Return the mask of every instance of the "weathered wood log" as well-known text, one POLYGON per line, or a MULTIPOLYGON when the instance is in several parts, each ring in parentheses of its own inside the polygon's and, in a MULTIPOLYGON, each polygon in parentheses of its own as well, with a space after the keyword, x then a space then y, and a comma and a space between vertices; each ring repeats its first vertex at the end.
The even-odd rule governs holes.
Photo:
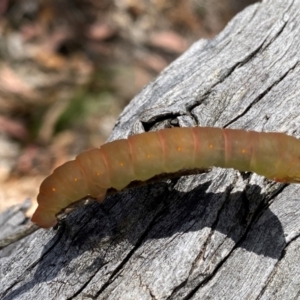
MULTIPOLYGON (((0 241, 5 238, 24 228, 24 223, 28 223, 28 219, 25 214, 25 212, 29 209, 31 205, 31 202, 28 198, 23 204, 17 205, 11 207, 0 214, 0 241)), ((16 245, 10 245, 2 251, 0 251, 0 257, 4 257, 9 255, 10 253, 14 251, 16 245)), ((0 250, 1 248, 1 241, 0 243, 0 250)), ((21 243, 25 242, 26 241, 22 241, 21 243)))
MULTIPOLYGON (((1 258, 1 276, 0 299, 209 299, 296 299, 300 292, 300 252, 299 248, 300 220, 300 186, 295 184, 287 185, 275 183, 254 174, 214 168, 206 174, 188 176, 146 186, 108 197, 103 204, 95 204, 80 209, 68 216, 64 224, 56 230, 40 230, 16 246, 10 255, 1 258)), ((111 140, 127 136, 132 131, 148 130, 178 124, 182 126, 210 126, 286 132, 300 138, 299 114, 300 62, 300 0, 288 1, 268 0, 247 8, 230 22, 223 32, 213 40, 201 40, 196 43, 141 92, 122 113, 111 136, 111 140)))

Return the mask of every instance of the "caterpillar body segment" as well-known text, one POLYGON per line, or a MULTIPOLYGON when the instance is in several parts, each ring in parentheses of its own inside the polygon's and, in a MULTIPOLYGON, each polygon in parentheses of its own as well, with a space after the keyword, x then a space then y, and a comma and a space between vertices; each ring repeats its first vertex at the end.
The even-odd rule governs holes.
POLYGON ((53 174, 46 178, 41 185, 38 197, 38 207, 31 220, 41 227, 48 228, 56 224, 56 214, 72 203, 88 195, 102 201, 105 197, 106 192, 110 187, 119 190, 124 188, 132 181, 136 180, 145 181, 162 173, 172 173, 185 169, 201 169, 214 166, 218 167, 233 168, 242 171, 251 171, 275 181, 288 182, 300 182, 300 140, 282 133, 262 133, 251 131, 205 127, 196 127, 192 128, 179 128, 165 129, 155 132, 144 133, 131 136, 127 139, 118 140, 105 144, 98 149, 93 149, 79 154, 75 160, 68 162, 54 170, 53 174))

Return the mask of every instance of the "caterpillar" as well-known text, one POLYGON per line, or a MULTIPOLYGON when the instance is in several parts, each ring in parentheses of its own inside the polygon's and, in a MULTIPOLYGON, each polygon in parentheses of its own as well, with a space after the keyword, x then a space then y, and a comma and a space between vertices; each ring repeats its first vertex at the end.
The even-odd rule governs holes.
POLYGON ((72 203, 88 195, 100 201, 104 200, 107 190, 111 188, 122 190, 131 182, 135 180, 145 181, 161 173, 173 173, 184 169, 207 168, 214 166, 254 172, 274 181, 292 183, 300 182, 300 140, 282 133, 270 133, 232 129, 226 129, 207 127, 195 127, 191 128, 174 128, 164 129, 154 132, 143 133, 131 136, 127 139, 122 139, 107 143, 98 148, 81 153, 74 160, 70 161, 55 169, 53 173, 42 182, 37 198, 38 206, 32 217, 32 222, 43 228, 49 228, 56 225, 57 221, 56 215, 72 203))

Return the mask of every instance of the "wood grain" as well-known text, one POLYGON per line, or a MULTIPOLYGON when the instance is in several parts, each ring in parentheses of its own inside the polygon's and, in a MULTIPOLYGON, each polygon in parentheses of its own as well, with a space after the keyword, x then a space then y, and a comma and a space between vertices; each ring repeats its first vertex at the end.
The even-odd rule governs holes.
MULTIPOLYGON (((1 275, 0 298, 5 299, 143 299, 296 299, 300 291, 299 279, 300 269, 299 265, 300 201, 300 188, 297 184, 285 185, 266 181, 264 177, 222 169, 214 169, 207 174, 183 177, 179 180, 173 180, 130 191, 120 196, 112 196, 103 203, 80 209, 66 218, 66 225, 55 231, 39 231, 22 243, 16 246, 12 254, 1 259, 1 275)), ((299 102, 300 80, 299 53, 300 45, 300 1, 267 0, 247 8, 230 22, 223 32, 212 40, 201 40, 197 42, 139 94, 133 100, 122 113, 109 140, 127 137, 130 131, 166 127, 171 124, 233 128, 261 131, 279 131, 300 137, 300 107, 299 102)))

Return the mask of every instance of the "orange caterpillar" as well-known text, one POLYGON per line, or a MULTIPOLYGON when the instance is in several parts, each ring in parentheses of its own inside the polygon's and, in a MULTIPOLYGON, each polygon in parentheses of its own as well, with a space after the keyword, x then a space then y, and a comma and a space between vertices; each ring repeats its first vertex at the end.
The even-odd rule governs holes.
POLYGON ((144 181, 162 173, 173 173, 185 169, 208 168, 213 166, 227 168, 234 168, 241 171, 251 171, 264 176, 272 180, 283 182, 300 182, 300 140, 282 133, 262 133, 251 131, 203 127, 193 128, 174 128, 139 134, 131 136, 127 139, 118 140, 105 144, 98 149, 94 149, 84 152, 77 156, 75 160, 70 161, 55 169, 53 173, 42 182, 38 196, 38 207, 31 220, 41 227, 48 228, 57 225, 56 215, 72 203, 88 195, 100 201, 104 200, 107 191, 110 187, 121 191, 132 181, 137 180, 144 181))

